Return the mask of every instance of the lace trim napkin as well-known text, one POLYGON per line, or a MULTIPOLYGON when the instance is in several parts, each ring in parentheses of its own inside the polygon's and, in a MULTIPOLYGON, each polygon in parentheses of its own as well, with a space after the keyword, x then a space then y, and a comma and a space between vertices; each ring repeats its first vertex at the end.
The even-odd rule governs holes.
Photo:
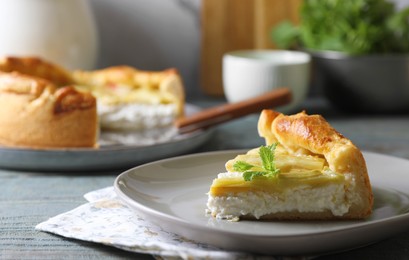
POLYGON ((112 187, 103 188, 83 195, 88 202, 68 212, 53 217, 48 220, 37 225, 36 229, 42 231, 53 233, 64 237, 99 243, 134 252, 158 255, 164 258, 171 257, 178 257, 184 259, 260 259, 260 257, 239 252, 228 252, 212 246, 195 242, 166 231, 157 226, 146 221, 123 203, 116 195, 112 187))

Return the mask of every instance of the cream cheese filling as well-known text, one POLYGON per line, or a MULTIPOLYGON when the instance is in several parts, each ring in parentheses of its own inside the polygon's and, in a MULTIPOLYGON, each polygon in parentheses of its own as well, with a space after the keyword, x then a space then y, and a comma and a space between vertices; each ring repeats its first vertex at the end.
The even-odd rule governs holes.
POLYGON ((99 102, 97 104, 97 109, 101 126, 102 129, 119 130, 137 130, 158 128, 172 125, 177 116, 176 105, 174 104, 157 104, 153 105, 149 104, 136 104, 110 105, 106 105, 99 102))
MULTIPOLYGON (((317 187, 313 187, 300 183, 300 185, 289 187, 283 190, 270 192, 253 190, 242 192, 232 193, 228 193, 221 196, 213 196, 210 192, 208 195, 207 207, 210 214, 216 218, 229 219, 235 219, 245 215, 252 215, 257 219, 264 215, 281 212, 290 212, 294 211, 301 212, 321 212, 329 210, 335 216, 341 216, 347 213, 353 201, 352 197, 348 196, 348 188, 354 180, 351 174, 346 174, 344 182, 327 183, 317 187)), ((218 178, 237 178, 241 176, 241 173, 235 172, 227 172, 218 174, 218 178)))

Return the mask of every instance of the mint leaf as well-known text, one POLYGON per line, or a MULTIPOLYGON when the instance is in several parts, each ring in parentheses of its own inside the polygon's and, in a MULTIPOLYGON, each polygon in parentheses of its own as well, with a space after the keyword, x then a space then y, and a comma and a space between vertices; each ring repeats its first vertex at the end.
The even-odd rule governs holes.
POLYGON ((261 171, 246 171, 244 172, 243 173, 243 177, 245 181, 250 181, 255 177, 260 176, 264 176, 265 174, 265 172, 261 171))
POLYGON ((259 151, 260 158, 262 162, 262 167, 255 166, 244 161, 237 161, 233 166, 234 170, 243 173, 243 177, 245 181, 250 181, 256 177, 263 176, 269 178, 275 177, 280 171, 280 170, 276 168, 274 161, 275 157, 274 153, 278 143, 276 143, 269 146, 260 146, 259 151))
POLYGON ((267 171, 275 171, 274 154, 276 148, 278 143, 276 143, 269 146, 261 146, 259 150, 259 154, 261 158, 263 166, 267 171))
POLYGON ((242 161, 237 161, 233 166, 234 170, 240 172, 244 172, 249 170, 254 167, 254 166, 246 162, 242 161))

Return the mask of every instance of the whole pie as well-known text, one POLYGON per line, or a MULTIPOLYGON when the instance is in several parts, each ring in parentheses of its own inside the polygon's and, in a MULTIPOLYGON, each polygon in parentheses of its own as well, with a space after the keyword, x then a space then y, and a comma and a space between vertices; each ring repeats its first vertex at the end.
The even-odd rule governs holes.
POLYGON ((97 147, 98 120, 96 109, 96 99, 88 93, 83 93, 77 90, 72 86, 58 87, 52 82, 46 79, 17 72, 6 73, 0 71, 0 145, 12 147, 47 148, 97 147))
MULTIPOLYGON (((137 130, 146 130, 166 126, 172 126, 174 119, 183 115, 185 98, 183 82, 177 70, 171 69, 160 71, 144 71, 128 66, 116 66, 93 71, 69 71, 57 65, 38 57, 5 57, 0 59, 0 145, 9 146, 47 148, 52 147, 58 148, 67 147, 98 147, 97 141, 99 130, 125 130, 131 132, 137 130)), ((119 136, 123 138, 122 132, 119 136)))
POLYGON ((338 132, 320 115, 309 115, 304 112, 289 116, 270 110, 263 110, 260 116, 258 124, 258 130, 261 137, 265 138, 266 145, 251 150, 232 159, 226 163, 226 172, 220 173, 211 185, 208 195, 207 210, 213 217, 234 220, 243 219, 293 220, 358 219, 365 218, 371 214, 373 202, 373 196, 364 158, 361 152, 353 143, 338 132))

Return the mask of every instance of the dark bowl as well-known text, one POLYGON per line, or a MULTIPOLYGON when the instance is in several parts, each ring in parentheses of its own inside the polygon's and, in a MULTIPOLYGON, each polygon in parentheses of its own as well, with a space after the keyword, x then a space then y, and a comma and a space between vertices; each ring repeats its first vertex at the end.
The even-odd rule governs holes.
POLYGON ((313 85, 322 91, 325 96, 335 105, 340 108, 347 111, 374 112, 405 112, 409 111, 409 54, 391 54, 381 55, 351 56, 338 52, 323 51, 325 52, 308 52, 312 55, 313 61, 313 85))

